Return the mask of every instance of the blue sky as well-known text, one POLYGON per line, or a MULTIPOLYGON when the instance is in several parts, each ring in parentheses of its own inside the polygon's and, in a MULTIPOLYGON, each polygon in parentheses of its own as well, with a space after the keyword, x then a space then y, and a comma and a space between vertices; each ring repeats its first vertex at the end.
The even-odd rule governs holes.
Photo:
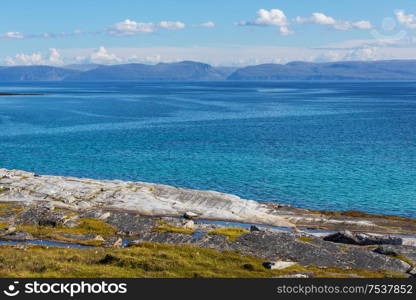
POLYGON ((118 1, 78 0, 64 1, 2 0, 0 14, 0 61, 2 65, 18 65, 43 64, 60 65, 70 63, 103 63, 108 64, 134 62, 152 63, 190 59, 203 61, 217 65, 244 65, 269 62, 282 63, 294 60, 323 61, 416 58, 416 7, 411 0, 386 1, 366 0, 359 1, 309 0, 287 1, 268 0, 242 1, 229 0, 193 1, 184 0, 178 1, 166 0, 138 1, 126 0, 118 1))

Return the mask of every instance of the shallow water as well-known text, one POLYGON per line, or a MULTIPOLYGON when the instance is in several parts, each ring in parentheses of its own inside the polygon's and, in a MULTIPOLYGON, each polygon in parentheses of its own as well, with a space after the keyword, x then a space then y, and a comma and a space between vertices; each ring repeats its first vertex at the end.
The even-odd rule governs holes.
POLYGON ((137 82, 111 83, 0 83, 0 91, 8 92, 43 93, 47 96, 0 96, 0 166, 37 172, 43 174, 66 175, 104 179, 116 179, 155 182, 196 189, 209 189, 235 194, 245 198, 282 203, 307 208, 330 210, 360 210, 368 212, 416 217, 416 82, 177 82, 156 83, 148 82, 137 82))

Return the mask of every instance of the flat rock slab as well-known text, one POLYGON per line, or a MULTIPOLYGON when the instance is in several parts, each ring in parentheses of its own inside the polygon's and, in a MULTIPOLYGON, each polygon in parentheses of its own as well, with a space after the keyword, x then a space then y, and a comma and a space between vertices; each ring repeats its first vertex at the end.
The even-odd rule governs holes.
MULTIPOLYGON (((416 235, 416 220, 412 220, 379 216, 364 215, 354 216, 344 214, 312 211, 274 203, 265 203, 243 199, 237 196, 213 191, 205 191, 193 190, 152 183, 85 179, 69 177, 37 175, 33 173, 16 170, 0 169, 0 201, 7 201, 22 202, 28 205, 43 203, 50 206, 65 207, 78 210, 99 210, 131 212, 145 216, 172 216, 181 217, 185 215, 189 218, 268 225, 279 227, 303 227, 338 231, 347 230, 362 232, 385 233, 396 233, 416 235)), ((101 216, 106 219, 110 216, 101 216)))

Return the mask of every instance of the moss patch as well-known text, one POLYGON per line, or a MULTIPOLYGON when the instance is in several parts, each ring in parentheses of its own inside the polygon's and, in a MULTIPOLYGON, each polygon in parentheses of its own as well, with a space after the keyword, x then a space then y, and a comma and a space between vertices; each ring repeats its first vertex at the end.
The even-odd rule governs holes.
POLYGON ((42 226, 28 225, 26 224, 17 226, 18 230, 27 232, 34 236, 34 237, 46 239, 55 239, 74 243, 90 245, 99 245, 103 242, 94 240, 78 240, 66 238, 61 236, 56 233, 61 233, 79 235, 86 235, 91 234, 100 235, 104 237, 110 237, 116 235, 116 229, 110 225, 100 220, 84 218, 79 220, 80 224, 75 227, 69 228, 62 226, 53 227, 49 226, 42 226))
POLYGON ((299 241, 304 242, 308 242, 308 243, 313 241, 313 239, 309 237, 300 237, 296 239, 299 241))
POLYGON ((222 227, 224 228, 219 228, 209 232, 208 234, 211 235, 222 235, 227 236, 229 241, 234 241, 240 236, 243 234, 248 233, 249 231, 242 228, 234 227, 222 227))

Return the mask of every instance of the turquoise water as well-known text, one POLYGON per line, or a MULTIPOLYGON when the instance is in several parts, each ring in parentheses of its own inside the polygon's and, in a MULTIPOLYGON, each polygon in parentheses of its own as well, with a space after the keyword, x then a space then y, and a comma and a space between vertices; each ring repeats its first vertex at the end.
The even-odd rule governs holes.
POLYGON ((208 189, 236 194, 245 198, 283 203, 301 207, 331 210, 359 210, 370 212, 416 217, 416 82, 178 82, 162 83, 140 82, 108 83, 0 83, 0 92, 42 93, 46 96, 0 96, 0 167, 26 170, 44 174, 66 175, 104 179, 117 179, 155 182, 196 189, 208 189))

